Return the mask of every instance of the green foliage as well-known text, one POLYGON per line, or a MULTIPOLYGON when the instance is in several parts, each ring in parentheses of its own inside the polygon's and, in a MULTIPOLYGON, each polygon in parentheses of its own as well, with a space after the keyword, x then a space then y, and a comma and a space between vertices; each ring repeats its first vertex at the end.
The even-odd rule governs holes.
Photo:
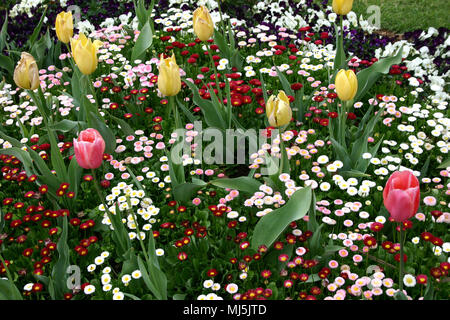
POLYGON ((293 194, 289 200, 284 206, 269 213, 262 217, 256 225, 254 231, 251 243, 251 247, 256 250, 259 246, 264 245, 269 248, 291 222, 303 218, 307 213, 310 207, 311 199, 311 187, 307 187, 298 190, 293 194))

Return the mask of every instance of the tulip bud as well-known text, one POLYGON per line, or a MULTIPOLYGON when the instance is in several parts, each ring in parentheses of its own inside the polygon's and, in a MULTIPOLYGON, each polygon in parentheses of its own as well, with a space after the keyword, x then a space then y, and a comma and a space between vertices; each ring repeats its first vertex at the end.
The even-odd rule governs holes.
POLYGON ((353 0, 333 0, 332 6, 333 10, 336 14, 343 15, 347 15, 352 9, 353 4, 353 0))
POLYGON ((13 79, 17 86, 24 89, 34 90, 38 88, 40 84, 39 73, 38 67, 36 62, 33 56, 26 52, 22 52, 21 57, 14 71, 13 79))
POLYGON ((83 74, 88 75, 92 74, 96 70, 98 61, 97 57, 97 53, 98 49, 102 46, 102 41, 96 40, 93 42, 89 39, 82 33, 80 33, 78 39, 73 38, 70 40, 71 44, 72 55, 78 67, 83 74))
POLYGON ((60 41, 64 43, 69 43, 69 42, 73 35, 73 20, 71 11, 67 12, 63 11, 58 14, 56 18, 55 27, 57 36, 60 41))
POLYGON ((270 125, 274 127, 279 127, 285 125, 289 123, 292 117, 292 111, 290 107, 289 100, 284 91, 279 91, 278 96, 271 95, 266 104, 266 114, 268 118, 270 125))
POLYGON ((208 10, 205 6, 201 6, 195 10, 193 14, 193 27, 194 31, 198 38, 202 41, 206 41, 213 35, 214 31, 214 24, 212 20, 211 16, 208 10))
POLYGON ((73 144, 76 160, 80 167, 87 169, 94 169, 99 168, 103 160, 103 156, 105 148, 105 142, 103 138, 99 132, 96 129, 90 128, 80 132, 78 138, 73 140, 73 144))
POLYGON ((176 96, 181 89, 181 81, 179 67, 176 62, 174 53, 171 58, 164 59, 162 55, 160 59, 158 81, 158 88, 164 96, 176 96))
POLYGON ((355 96, 357 92, 358 88, 358 82, 357 78, 355 74, 352 70, 347 70, 341 69, 338 73, 336 77, 335 82, 336 91, 339 97, 343 101, 347 101, 352 100, 355 96))
POLYGON ((403 171, 401 172, 397 171, 390 176, 383 191, 383 196, 384 204, 393 219, 398 222, 403 222, 414 216, 418 209, 420 202, 420 188, 418 179, 409 171, 403 171))

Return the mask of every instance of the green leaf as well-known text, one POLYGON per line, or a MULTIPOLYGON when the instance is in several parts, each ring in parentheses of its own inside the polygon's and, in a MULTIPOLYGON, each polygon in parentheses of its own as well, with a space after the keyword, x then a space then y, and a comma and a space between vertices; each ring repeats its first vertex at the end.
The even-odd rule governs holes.
POLYGON ((321 230, 324 226, 324 224, 321 224, 314 232, 312 237, 310 241, 309 240, 310 246, 309 244, 310 253, 312 257, 315 257, 319 255, 319 251, 321 239, 321 230))
POLYGON ((310 275, 308 279, 305 283, 311 283, 323 280, 319 277, 319 275, 317 274, 314 274, 310 275))
POLYGON ((69 265, 69 247, 67 243, 68 237, 68 224, 67 217, 61 217, 63 223, 62 232, 59 240, 57 244, 57 251, 59 255, 58 260, 55 264, 52 270, 52 280, 55 292, 55 298, 62 300, 67 289, 67 283, 66 285, 67 275, 67 269, 69 265))
POLYGON ((1 67, 8 71, 10 75, 13 75, 15 66, 14 65, 14 61, 9 57, 4 55, 0 55, 0 67, 1 67))
POLYGON ((224 130, 227 128, 227 124, 219 110, 210 100, 202 99, 198 92, 198 88, 193 83, 186 79, 185 83, 191 90, 193 94, 193 101, 195 105, 199 106, 204 116, 205 121, 208 126, 218 128, 224 130))
POLYGON ((139 189, 139 190, 143 190, 145 189, 144 187, 136 177, 131 169, 127 166, 126 168, 128 172, 131 176, 133 180, 133 181, 135 184, 139 189))
POLYGON ((53 168, 57 173, 57 175, 62 181, 67 182, 68 180, 68 176, 66 167, 64 161, 63 157, 58 146, 58 143, 55 136, 54 132, 49 130, 48 134, 50 142, 51 148, 51 156, 50 154, 51 161, 53 168))
POLYGON ((450 166, 450 157, 449 157, 438 166, 439 169, 446 168, 450 166))
POLYGON ((141 300, 141 299, 134 295, 128 293, 124 293, 124 296, 131 298, 133 300, 141 300))
MULTIPOLYGON (((150 278, 149 272, 146 267, 142 259, 138 255, 138 262, 139 270, 141 271, 143 280, 147 287, 158 300, 163 300, 165 299, 165 295, 163 291, 162 292, 163 288, 158 287, 159 283, 157 284, 153 282, 150 278)), ((156 266, 154 269, 150 271, 150 272, 155 270, 156 266)))
POLYGON ((295 192, 284 206, 269 213, 262 217, 257 224, 254 231, 251 243, 252 243, 252 248, 256 250, 260 245, 264 245, 269 248, 291 222, 298 220, 304 217, 309 210, 312 196, 311 193, 311 188, 309 187, 300 189, 295 192))
POLYGON ((319 226, 317 222, 316 215, 316 200, 315 193, 316 192, 312 191, 312 199, 310 208, 308 214, 308 219, 309 217, 307 224, 308 230, 315 232, 318 228, 319 226))
POLYGON ((81 121, 74 121, 66 119, 57 122, 50 125, 49 124, 50 129, 52 129, 56 131, 67 132, 68 132, 77 128, 81 127, 85 127, 88 123, 81 121))
POLYGON ((5 225, 5 223, 4 216, 6 215, 6 211, 5 213, 1 208, 0 206, 0 232, 1 234, 5 225))
POLYGON ((6 47, 9 48, 7 40, 7 35, 8 35, 7 31, 8 21, 8 13, 9 12, 5 11, 5 19, 0 32, 0 53, 4 51, 2 50, 6 47))
POLYGON ((345 148, 338 142, 334 139, 330 137, 330 141, 332 142, 332 146, 336 154, 337 158, 337 159, 342 161, 344 165, 344 170, 350 169, 351 165, 351 161, 346 148, 345 148))
POLYGON ((210 180, 210 184, 222 188, 227 188, 234 189, 251 194, 257 192, 262 184, 258 181, 252 178, 248 177, 238 177, 236 178, 221 178, 211 181, 210 180))
POLYGON ((16 287, 12 281, 4 279, 0 279, 0 300, 23 300, 22 296, 20 292, 17 287, 16 287))
POLYGON ((177 98, 176 97, 176 101, 178 106, 185 115, 188 118, 189 122, 193 123, 197 120, 190 110, 177 98))
MULTIPOLYGON (((339 70, 345 68, 346 66, 346 60, 347 60, 344 48, 342 35, 336 24, 335 23, 336 44, 336 54, 334 62, 334 74, 336 75, 339 70)), ((332 82, 334 83, 334 78, 333 76, 332 82)))
POLYGON ((231 60, 231 50, 229 46, 228 42, 222 33, 216 29, 214 29, 214 40, 218 47, 219 47, 220 53, 224 55, 228 60, 231 60))
POLYGON ((201 180, 196 179, 199 180, 190 184, 189 182, 177 185, 173 188, 173 193, 176 201, 186 202, 190 200, 194 194, 195 194, 207 184, 201 180))
POLYGON ((424 295, 424 300, 433 300, 434 291, 432 281, 428 281, 426 289, 424 295))
POLYGON ((111 154, 115 152, 116 146, 116 138, 114 134, 110 128, 105 124, 104 120, 99 117, 98 115, 91 111, 90 114, 90 119, 92 123, 91 124, 93 128, 97 129, 102 136, 105 141, 105 152, 111 154))
POLYGON ((397 291, 394 296, 394 299, 397 300, 408 300, 406 296, 403 292, 399 291, 397 291))
POLYGON ((284 92, 285 90, 286 95, 294 96, 294 93, 289 82, 282 72, 279 70, 277 66, 276 67, 277 73, 280 81, 282 85, 284 92))
POLYGON ((402 61, 403 45, 398 51, 396 55, 382 59, 376 62, 371 66, 361 71, 357 74, 358 82, 358 90, 356 95, 353 101, 358 101, 363 98, 365 94, 369 91, 382 74, 386 74, 389 72, 391 65, 398 64, 402 61))
POLYGON ((120 126, 120 128, 125 135, 132 135, 136 134, 133 132, 135 132, 129 124, 124 120, 116 117, 110 114, 107 115, 120 126))
POLYGON ((338 251, 345 248, 344 247, 336 245, 327 245, 324 249, 323 256, 328 256, 333 254, 337 251, 338 251))
POLYGON ((72 158, 68 168, 68 177, 71 191, 75 192, 75 197, 76 197, 78 193, 78 189, 80 182, 83 170, 83 168, 79 166, 76 160, 76 156, 72 157, 72 158))
POLYGON ((304 88, 303 86, 300 90, 295 93, 295 105, 297 109, 297 121, 302 122, 303 122, 304 118, 305 110, 305 104, 303 103, 304 93, 304 88))
POLYGON ((173 295, 173 300, 185 300, 186 296, 186 294, 177 294, 173 295))
POLYGON ((35 28, 31 36, 28 41, 28 48, 32 49, 38 36, 39 36, 43 23, 46 16, 46 12, 48 8, 46 5, 43 13, 38 24, 35 28))
POLYGON ((151 47, 153 40, 153 36, 149 21, 147 21, 141 31, 132 50, 131 59, 131 63, 134 63, 135 60, 143 58, 145 53, 147 49, 151 47))
POLYGON ((167 152, 168 161, 169 165, 169 174, 171 179, 171 183, 174 187, 180 184, 186 183, 185 182, 185 177, 184 168, 182 163, 178 164, 174 162, 173 162, 171 154, 171 152, 167 152))
POLYGON ((116 249, 119 257, 123 257, 126 253, 130 251, 131 246, 131 242, 127 231, 123 223, 121 213, 117 203, 115 206, 115 214, 112 214, 106 207, 105 209, 113 227, 112 238, 116 245, 116 249))
POLYGON ((21 149, 16 147, 11 147, 13 148, 1 149, 0 150, 0 154, 3 154, 12 155, 19 159, 24 167, 26 172, 27 172, 27 175, 31 175, 36 173, 35 172, 32 159, 31 158, 29 153, 21 149))

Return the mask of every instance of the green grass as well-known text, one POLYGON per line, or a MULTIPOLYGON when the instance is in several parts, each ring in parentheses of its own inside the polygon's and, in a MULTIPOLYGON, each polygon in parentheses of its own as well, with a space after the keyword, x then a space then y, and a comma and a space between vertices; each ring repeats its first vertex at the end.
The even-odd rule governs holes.
POLYGON ((367 13, 367 8, 372 5, 378 5, 381 9, 381 29, 397 33, 402 33, 419 29, 427 29, 431 27, 437 28, 442 27, 450 28, 450 0, 354 0, 353 10, 358 16, 363 15, 364 19, 372 15, 367 13))

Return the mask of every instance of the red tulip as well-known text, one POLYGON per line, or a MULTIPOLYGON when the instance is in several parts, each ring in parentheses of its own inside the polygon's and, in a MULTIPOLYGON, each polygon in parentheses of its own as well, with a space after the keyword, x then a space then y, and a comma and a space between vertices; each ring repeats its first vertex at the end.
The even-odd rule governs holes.
POLYGON ((391 215, 394 220, 398 222, 403 222, 414 216, 418 209, 420 200, 419 180, 409 171, 403 171, 401 172, 397 171, 391 175, 387 182, 383 192, 384 205, 391 215))
POLYGON ((103 160, 103 155, 105 148, 105 142, 100 133, 94 129, 90 128, 83 131, 79 133, 78 139, 74 139, 73 142, 76 160, 80 167, 87 169, 94 169, 98 168, 101 164, 103 160))

